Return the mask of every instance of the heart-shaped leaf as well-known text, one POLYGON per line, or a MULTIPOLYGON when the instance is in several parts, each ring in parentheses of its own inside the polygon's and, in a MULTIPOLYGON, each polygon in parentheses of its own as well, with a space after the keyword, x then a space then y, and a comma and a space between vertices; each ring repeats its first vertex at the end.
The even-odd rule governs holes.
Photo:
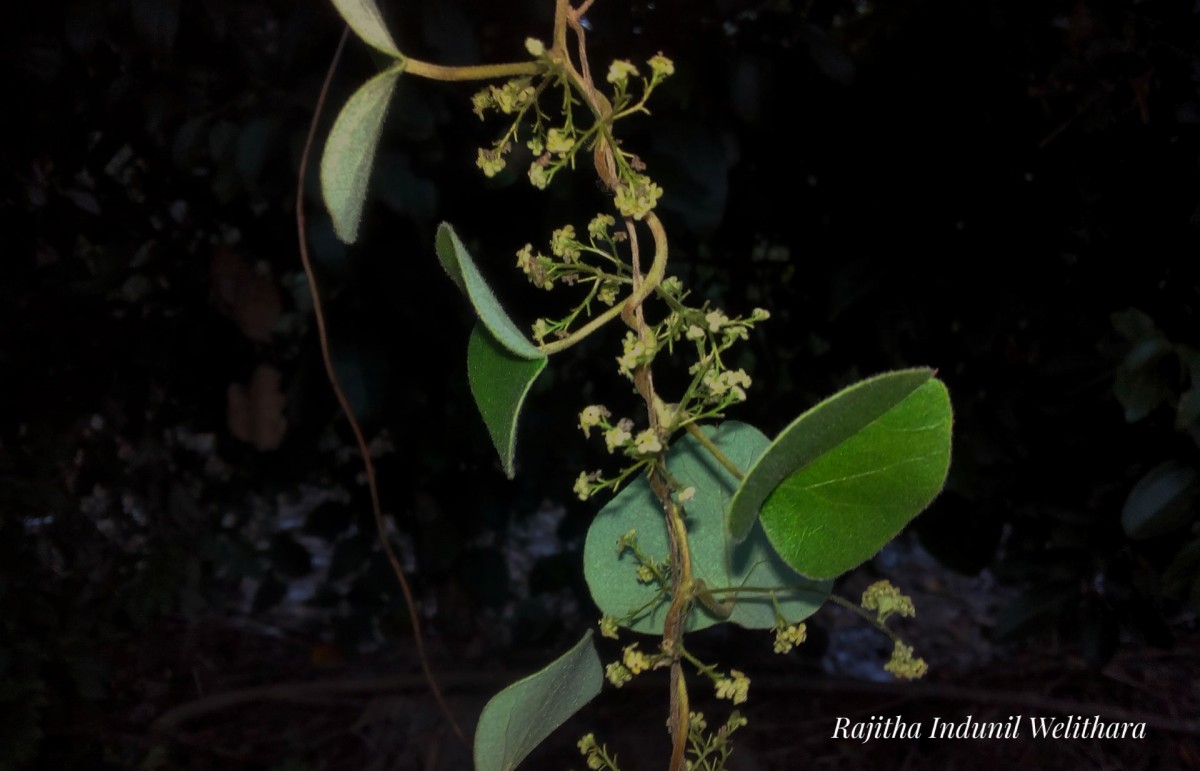
MULTIPOLYGON (((693 574, 711 588, 746 587, 781 587, 774 597, 785 619, 794 623, 811 615, 828 598, 831 582, 814 582, 797 574, 778 557, 757 525, 741 544, 735 544, 725 530, 725 511, 738 480, 691 436, 683 436, 667 453, 668 470, 682 486, 695 488, 694 498, 684 504, 693 574)), ((618 494, 599 512, 588 531, 584 552, 585 577, 594 600, 603 613, 620 618, 639 608, 643 609, 628 627, 637 632, 661 635, 670 597, 656 598, 658 586, 637 581, 637 561, 628 550, 617 559, 618 538, 635 528, 639 549, 652 560, 667 561, 668 547, 663 510, 645 478, 639 478, 618 494)), ((694 631, 728 620, 747 628, 770 628, 776 624, 775 607, 768 593, 757 592, 738 595, 730 617, 722 618, 700 604, 689 617, 686 630, 694 631)), ((706 427, 702 430, 735 465, 745 468, 769 445, 769 440, 754 427, 729 420, 718 428, 706 427)), ((716 593, 713 598, 722 602, 736 595, 716 593)))
POLYGON ((439 260, 449 276, 467 295, 481 321, 500 344, 517 356, 526 359, 546 358, 527 338, 506 313, 479 270, 471 256, 449 223, 442 223, 438 229, 436 239, 436 250, 439 260))
POLYGON ((353 31, 362 39, 376 49, 397 58, 403 58, 387 28, 377 6, 373 0, 332 0, 340 14, 353 31))
POLYGON ((471 334, 468 346, 468 375, 471 390, 493 442, 499 453, 505 473, 511 479, 515 476, 514 465, 516 432, 520 411, 526 396, 533 383, 547 365, 547 358, 528 359, 517 356, 499 343, 496 339, 481 323, 477 323, 471 334))
POLYGON ((733 531, 740 534, 758 511, 769 542, 791 567, 813 578, 832 578, 867 560, 929 504, 943 486, 949 465, 952 412, 946 387, 927 368, 882 374, 849 387, 808 411, 784 430, 746 475, 731 505, 730 520, 733 531))
POLYGON ((603 680, 601 665, 589 631, 571 650, 542 670, 523 679, 506 688, 490 700, 482 711, 474 738, 475 771, 511 771, 551 733, 599 693, 603 680))
POLYGON ((322 192, 339 238, 348 244, 356 240, 373 161, 392 93, 403 67, 401 63, 381 73, 365 83, 349 99, 337 118, 327 140, 322 158, 320 172, 322 192))

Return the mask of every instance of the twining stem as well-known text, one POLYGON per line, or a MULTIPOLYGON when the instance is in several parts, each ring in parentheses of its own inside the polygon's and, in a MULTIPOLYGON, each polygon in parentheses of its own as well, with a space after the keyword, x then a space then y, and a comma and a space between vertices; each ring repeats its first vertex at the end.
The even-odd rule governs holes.
MULTIPOLYGON (((349 34, 348 26, 343 32, 319 95, 301 157, 295 201, 295 212, 300 258, 311 294, 317 331, 325 370, 340 407, 350 426, 364 465, 373 516, 381 546, 398 580, 406 603, 418 657, 425 680, 439 708, 459 739, 467 744, 466 735, 455 718, 444 698, 429 664, 415 600, 398 558, 391 544, 384 521, 375 470, 368 444, 341 385, 333 364, 325 316, 307 245, 307 230, 304 206, 304 192, 309 160, 318 124, 335 70, 349 34)), ((410 68, 414 61, 408 60, 410 68)))
MULTIPOLYGON (((564 338, 538 346, 541 352, 548 355, 561 351, 576 344, 622 313, 628 308, 639 307, 646 298, 662 281, 665 276, 667 254, 665 232, 661 240, 664 247, 660 250, 656 250, 655 258, 648 273, 642 276, 629 297, 593 318, 586 324, 564 338)), ((657 226, 661 232, 661 223, 657 226)))
POLYGON ((739 481, 743 479, 744 475, 740 470, 703 432, 695 423, 687 423, 686 429, 690 435, 694 438, 725 468, 739 481))
MULTIPOLYGON (((665 451, 659 453, 648 474, 649 484, 663 507, 670 550, 672 600, 664 620, 663 649, 671 657, 669 730, 673 739, 669 771, 683 769, 689 731, 689 699, 680 659, 681 642, 686 620, 692 608, 694 594, 691 560, 683 509, 672 497, 672 484, 665 474, 665 451)), ((556 0, 554 38, 550 58, 559 65, 565 78, 581 95, 599 127, 599 137, 594 154, 594 164, 599 178, 608 189, 616 190, 620 184, 617 172, 621 157, 609 125, 613 118, 611 104, 595 87, 590 76, 579 16, 588 4, 572 10, 569 0, 556 0), (571 61, 567 38, 568 25, 574 31, 580 43, 581 74, 571 61)), ((668 240, 661 222, 651 211, 642 220, 651 233, 654 245, 654 255, 649 272, 643 275, 639 266, 637 235, 634 220, 625 218, 632 256, 633 293, 620 306, 620 316, 648 349, 654 346, 654 338, 642 315, 642 303, 664 277, 668 253, 668 240)), ((651 429, 657 434, 663 433, 656 406, 660 401, 655 392, 651 370, 646 364, 633 369, 634 386, 645 403, 651 429)), ((614 313, 609 311, 604 314, 606 322, 614 313)))

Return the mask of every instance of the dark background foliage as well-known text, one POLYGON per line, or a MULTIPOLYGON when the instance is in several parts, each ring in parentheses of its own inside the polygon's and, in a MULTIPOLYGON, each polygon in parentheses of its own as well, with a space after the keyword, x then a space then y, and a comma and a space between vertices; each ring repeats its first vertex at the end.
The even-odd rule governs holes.
MULTIPOLYGON (((921 363, 938 367, 956 402, 955 458, 947 491, 896 545, 841 583, 847 597, 880 574, 917 593, 920 616, 903 628, 930 662, 932 686, 876 683, 884 642, 849 631, 837 613, 818 617, 800 663, 772 660, 763 637, 719 629, 699 642, 757 678, 742 768, 977 765, 972 756, 1051 767, 1197 767, 1197 677, 1200 541, 1195 520, 1200 434, 1200 9, 1180 0, 777 2, 598 2, 589 16, 594 63, 666 51, 679 68, 626 138, 662 184, 675 273, 731 313, 763 305, 774 315, 741 354, 756 383, 738 417, 773 433, 820 398, 868 373, 921 363), (1144 742, 854 744, 827 740, 833 715, 1052 715, 1066 703, 1157 719, 1144 742)), ((374 531, 358 459, 325 379, 298 257, 291 200, 306 126, 341 26, 327 4, 244 0, 54 0, 26 5, 3 25, 0 353, 0 768, 451 768, 466 764, 417 679, 406 612, 374 531), (271 684, 271 698, 212 707, 208 696, 271 684), (170 708, 191 702, 205 711, 155 725, 170 708), (312 681, 362 686, 322 692, 312 681)), ((573 426, 583 404, 630 398, 609 363, 616 331, 555 359, 521 428, 518 480, 505 481, 468 395, 462 360, 470 313, 434 263, 431 236, 439 220, 455 222, 518 315, 531 322, 548 299, 509 270, 513 251, 566 222, 585 223, 603 200, 586 173, 534 192, 516 173, 484 181, 472 160, 493 129, 471 116, 467 88, 402 80, 385 132, 359 245, 340 247, 309 179, 310 234, 340 372, 377 453, 384 503, 427 619, 434 663, 467 725, 488 694, 564 649, 595 616, 580 576, 581 537, 596 506, 571 500, 570 480, 605 459, 573 426)), ((509 60, 550 27, 549 1, 416 0, 383 5, 403 50, 444 63, 509 60)), ((654 683, 600 699, 587 721, 641 768, 662 762, 665 689, 654 683)), ((324 123, 379 62, 353 40, 338 73, 324 123)))

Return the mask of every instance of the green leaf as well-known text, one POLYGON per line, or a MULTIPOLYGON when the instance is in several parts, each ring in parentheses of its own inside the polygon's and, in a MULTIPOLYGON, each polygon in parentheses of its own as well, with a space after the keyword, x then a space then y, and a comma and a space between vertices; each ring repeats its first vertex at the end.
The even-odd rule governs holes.
MULTIPOLYGON (((734 586, 793 587, 775 595, 785 619, 794 623, 811 615, 828 598, 831 582, 813 582, 795 573, 776 555, 759 526, 754 526, 748 538, 736 545, 725 530, 725 510, 738 481, 691 436, 685 436, 674 443, 667 455, 668 470, 683 486, 696 488, 694 498, 685 504, 693 574, 712 589, 734 586)), ((636 529, 638 546, 647 557, 666 562, 669 548, 662 508, 645 478, 639 478, 614 497, 595 518, 585 540, 584 569, 590 592, 603 613, 619 618, 650 604, 629 626, 633 631, 661 635, 670 598, 655 599, 657 585, 638 582, 636 575, 637 562, 628 550, 617 559, 617 540, 631 529, 636 529)), ((769 628, 775 625, 775 611, 769 595, 759 593, 740 595, 728 619, 720 618, 702 605, 698 605, 684 628, 693 632, 727 620, 748 628, 769 628)), ((754 427, 729 420, 718 428, 706 427, 702 430, 735 465, 745 468, 769 445, 769 440, 754 427)), ((726 600, 732 595, 715 595, 716 600, 726 600)))
POLYGON ((368 44, 380 51, 397 58, 403 58, 394 41, 387 29, 377 6, 373 0, 333 0, 335 7, 351 29, 368 44))
POLYGON ((783 480, 799 469, 830 451, 877 419, 934 376, 931 369, 916 369, 884 374, 858 383, 829 398, 807 411, 781 432, 767 452, 760 457, 747 473, 735 495, 729 514, 729 529, 736 539, 744 537, 757 517, 762 504, 783 480))
POLYGON ((544 359, 545 355, 532 344, 506 313, 479 270, 471 256, 449 223, 442 223, 438 229, 436 239, 436 251, 440 262, 449 276, 467 295, 479 318, 500 344, 512 353, 524 359, 544 359))
POLYGON ((886 373, 851 386, 806 412, 782 432, 746 475, 730 509, 730 526, 735 535, 743 533, 759 511, 767 537, 785 561, 802 574, 816 578, 832 578, 869 559, 940 492, 949 467, 952 416, 948 392, 928 368, 886 373))
POLYGON ((349 244, 356 240, 373 160, 392 93, 403 67, 402 63, 386 70, 368 81, 353 94, 337 117, 326 143, 321 163, 320 173, 322 192, 339 238, 349 244))
POLYGON ((1124 504, 1121 517, 1123 530, 1132 538, 1145 539, 1164 534, 1181 527, 1191 520, 1195 513, 1195 505, 1200 488, 1200 478, 1195 469, 1171 460, 1158 465, 1145 474, 1135 485, 1124 504))
POLYGON ((525 678, 506 688, 490 700, 482 711, 474 738, 475 771, 509 771, 514 768, 553 731, 599 693, 603 682, 601 664, 589 630, 576 646, 544 669, 525 678))
POLYGON ((543 357, 531 360, 517 356, 501 345, 481 323, 477 323, 471 334, 468 346, 468 377, 471 390, 489 433, 500 456, 505 473, 511 479, 515 474, 514 465, 516 432, 520 411, 526 396, 535 380, 546 367, 547 359, 543 357))

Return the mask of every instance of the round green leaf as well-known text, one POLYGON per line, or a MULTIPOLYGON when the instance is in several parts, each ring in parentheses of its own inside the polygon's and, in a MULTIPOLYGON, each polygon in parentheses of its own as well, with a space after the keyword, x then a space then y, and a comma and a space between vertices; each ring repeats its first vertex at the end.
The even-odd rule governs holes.
POLYGON ((342 17, 354 32, 367 43, 378 50, 397 58, 403 58, 385 25, 376 3, 372 0, 333 0, 333 3, 342 17))
POLYGON ((505 473, 511 479, 515 474, 514 467, 516 432, 520 411, 526 396, 533 383, 547 365, 547 358, 528 359, 517 356, 499 343, 496 339, 481 323, 477 323, 471 334, 468 346, 468 376, 471 390, 489 433, 500 456, 505 473))
POLYGON ((483 709, 474 737, 475 771, 511 771, 551 733, 598 694, 603 682, 601 664, 589 631, 571 650, 542 670, 511 685, 492 698, 483 709))
POLYGON ((438 229, 436 239, 436 251, 440 262, 449 276, 467 295, 479 318, 500 344, 517 356, 526 359, 544 359, 545 355, 532 344, 506 313, 479 270, 471 256, 449 223, 442 223, 438 229))
POLYGON ((402 63, 381 73, 368 81, 353 94, 337 117, 327 140, 321 162, 320 174, 322 191, 338 237, 348 244, 356 240, 373 160, 392 93, 403 67, 402 63))
MULTIPOLYGON (((745 587, 782 587, 775 597, 784 618, 793 623, 810 616, 828 598, 831 582, 814 582, 797 574, 776 555, 759 526, 754 526, 748 538, 736 545, 725 529, 725 511, 738 481, 691 436, 684 436, 667 452, 667 467, 682 486, 695 488, 695 496, 685 504, 693 574, 710 588, 745 587)), ((645 478, 639 478, 614 497, 594 519, 585 540, 584 569, 590 592, 603 613, 620 618, 639 608, 645 608, 628 626, 634 631, 661 635, 670 598, 655 599, 657 585, 640 583, 636 576, 637 562, 629 550, 617 557, 617 540, 631 529, 636 529, 638 546, 648 558, 667 562, 669 550, 662 507, 645 478)), ((768 593, 739 594, 730 616, 724 619, 698 604, 684 628, 691 632, 727 620, 748 628, 769 628, 775 625, 775 609, 768 593)), ((730 420, 718 428, 704 427, 704 432, 734 464, 744 469, 763 452, 770 441, 754 427, 730 420)), ((725 600, 733 595, 719 593, 714 599, 725 600)))
POLYGON ((1122 527, 1131 538, 1140 539, 1150 538, 1167 533, 1181 527, 1191 520, 1195 513, 1195 503, 1200 490, 1200 478, 1195 469, 1172 460, 1154 467, 1139 480, 1129 494, 1122 511, 1122 527))
POLYGON ((791 468, 792 472, 775 487, 762 505, 760 518, 769 541, 792 568, 813 578, 832 578, 868 560, 931 502, 944 485, 950 458, 952 413, 947 389, 927 369, 886 374, 860 383, 819 404, 787 428, 746 477, 740 498, 762 469, 791 468))

